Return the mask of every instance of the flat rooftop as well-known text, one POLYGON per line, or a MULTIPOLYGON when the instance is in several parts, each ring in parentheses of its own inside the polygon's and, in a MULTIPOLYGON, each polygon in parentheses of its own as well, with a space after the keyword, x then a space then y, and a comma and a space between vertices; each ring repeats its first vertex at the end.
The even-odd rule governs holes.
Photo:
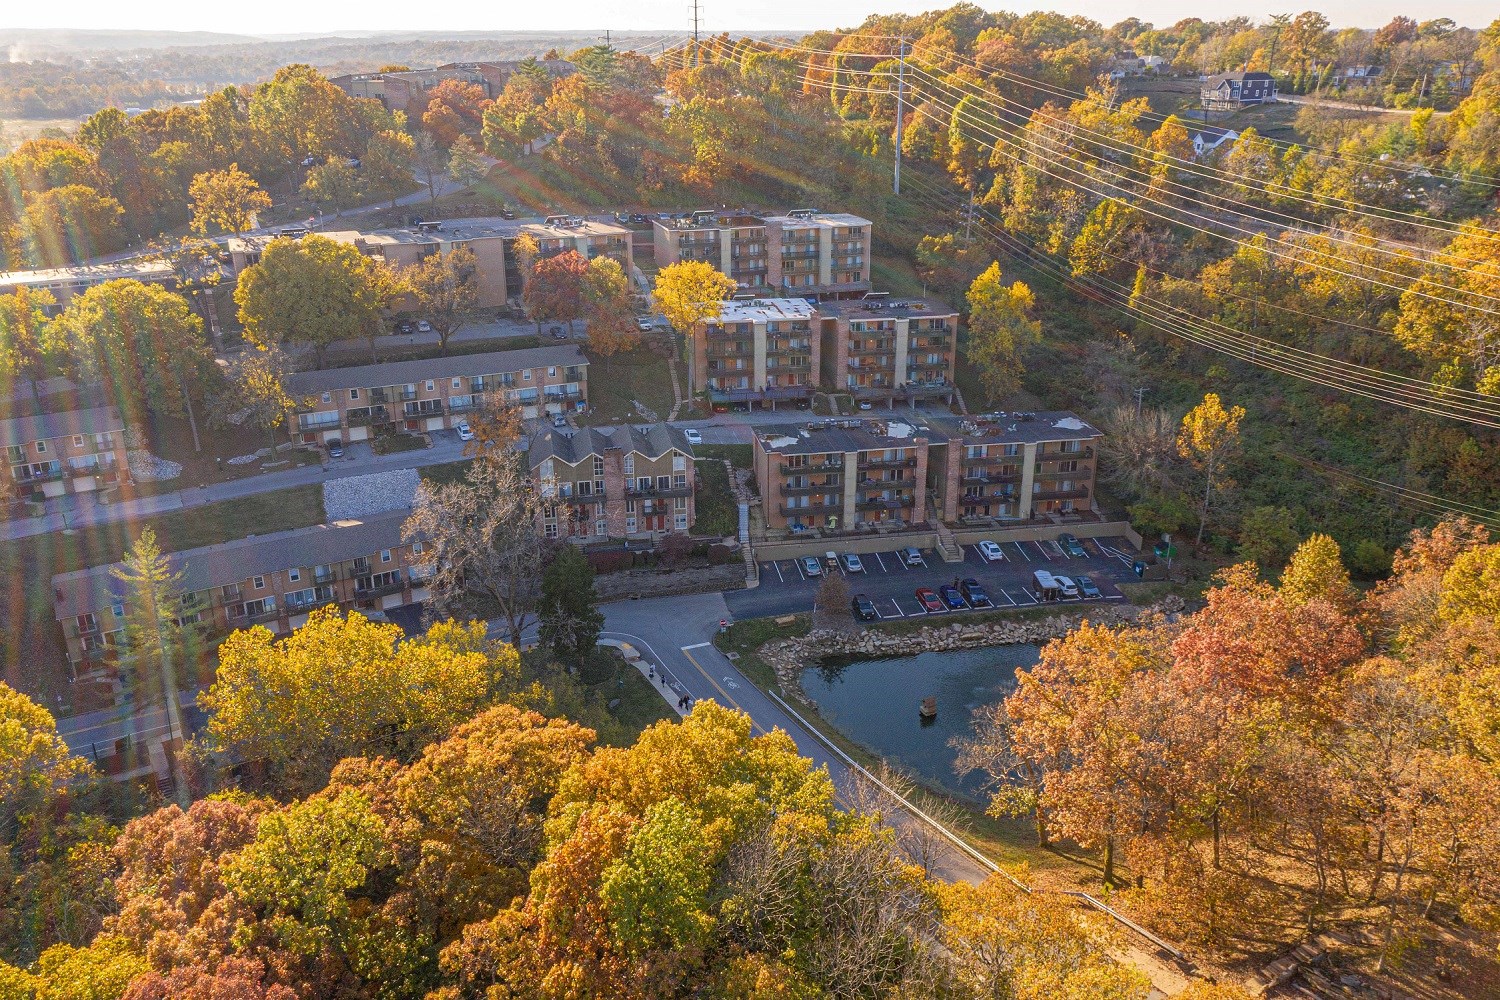
POLYGON ((917 438, 930 440, 947 438, 943 433, 934 434, 927 420, 851 418, 833 418, 826 420, 766 426, 757 429, 756 436, 764 451, 785 454, 815 454, 833 452, 859 452, 913 447, 917 438))
MULTIPOLYGON (((493 238, 512 239, 524 232, 540 239, 576 239, 580 237, 610 236, 628 238, 632 230, 613 223, 590 218, 570 217, 567 222, 549 222, 532 219, 508 220, 497 216, 446 220, 435 220, 418 225, 366 231, 354 230, 318 231, 318 235, 346 243, 363 242, 367 245, 397 244, 434 245, 456 241, 493 238)), ((263 248, 275 235, 228 240, 230 250, 255 250, 263 248)))
POLYGON ((171 264, 159 259, 135 259, 115 262, 42 269, 0 272, 0 287, 65 285, 98 283, 119 278, 132 278, 149 281, 172 277, 175 273, 171 264))
POLYGON ((816 308, 804 298, 757 298, 750 300, 729 300, 722 303, 718 319, 719 323, 811 321, 816 308))
POLYGON ((701 211, 679 216, 653 219, 653 224, 673 231, 690 231, 761 227, 771 223, 778 223, 786 227, 815 228, 837 228, 871 226, 870 220, 847 213, 829 213, 801 210, 793 210, 782 213, 760 214, 742 211, 701 211))
POLYGON ((1001 411, 993 413, 969 415, 965 417, 937 417, 929 421, 936 436, 947 439, 961 439, 967 444, 1012 443, 1038 443, 1067 440, 1082 440, 1103 437, 1102 432, 1070 411, 1038 411, 1010 412, 1001 411))
POLYGON ((927 317, 944 317, 957 315, 957 310, 945 303, 932 298, 889 296, 885 297, 835 301, 822 303, 817 307, 822 314, 835 314, 848 320, 874 320, 896 318, 927 317))

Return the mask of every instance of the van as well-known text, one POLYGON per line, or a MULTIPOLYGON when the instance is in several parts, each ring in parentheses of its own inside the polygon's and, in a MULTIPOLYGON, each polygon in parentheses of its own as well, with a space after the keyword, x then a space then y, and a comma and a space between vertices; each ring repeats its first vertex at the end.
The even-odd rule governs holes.
POLYGON ((825 564, 827 569, 831 572, 838 572, 840 565, 838 555, 833 551, 829 551, 825 553, 825 564))
POLYGON ((1060 599, 1061 589, 1057 581, 1050 572, 1043 570, 1036 570, 1033 574, 1033 590, 1039 601, 1055 601, 1060 599))
POLYGON ((920 550, 915 547, 907 547, 900 550, 900 556, 905 565, 909 567, 925 566, 920 550))

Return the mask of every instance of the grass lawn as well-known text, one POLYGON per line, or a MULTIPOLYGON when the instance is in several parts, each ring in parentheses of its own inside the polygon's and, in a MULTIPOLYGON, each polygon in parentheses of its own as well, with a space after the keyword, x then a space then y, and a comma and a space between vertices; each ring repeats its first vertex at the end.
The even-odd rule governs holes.
MULTIPOLYGON (((620 676, 625 681, 622 688, 617 682, 601 686, 610 690, 599 692, 610 700, 618 698, 620 703, 608 711, 630 735, 629 743, 633 743, 642 731, 662 720, 676 721, 678 716, 668 705, 657 688, 636 669, 624 663, 621 658, 620 676)), ((617 651, 612 651, 617 658, 617 651)))
POLYGON ((751 469, 753 460, 753 446, 748 444, 706 445, 693 445, 694 456, 699 460, 727 460, 735 467, 741 469, 751 469))
POLYGON ((56 574, 117 561, 145 526, 153 527, 164 550, 177 551, 324 522, 321 486, 316 484, 217 503, 137 521, 103 525, 0 543, 0 570, 9 581, 0 604, 0 660, 4 665, 3 681, 40 698, 50 709, 59 710, 58 694, 67 700, 84 693, 71 690, 67 680, 67 663, 52 609, 51 577, 56 574))
POLYGON ((372 439, 371 445, 374 452, 381 455, 420 450, 427 448, 427 441, 425 437, 420 435, 404 433, 378 435, 372 439))
MULTIPOLYGON (((229 465, 229 459, 254 453, 270 447, 270 435, 262 428, 247 426, 208 426, 204 414, 198 413, 198 425, 201 451, 194 451, 190 424, 185 420, 148 413, 145 423, 146 445, 153 454, 183 465, 183 474, 171 480, 136 484, 135 491, 139 494, 169 492, 198 485, 246 478, 260 474, 264 459, 240 465, 229 465)), ((319 454, 307 450, 287 448, 277 452, 277 460, 298 465, 320 462, 319 454)), ((276 445, 287 444, 286 428, 279 428, 275 435, 276 445)))
POLYGON ((463 481, 471 465, 471 460, 466 459, 426 466, 419 470, 420 479, 435 485, 446 485, 463 481))
POLYGON ((724 536, 737 534, 739 523, 737 506, 730 485, 727 470, 719 460, 698 461, 695 466, 701 484, 696 494, 696 520, 693 533, 704 536, 724 536))
POLYGON ((581 422, 592 425, 626 422, 639 422, 644 419, 632 404, 636 399, 656 414, 658 419, 666 420, 674 401, 669 368, 666 359, 649 348, 643 346, 627 352, 622 352, 606 358, 589 355, 588 401, 592 410, 581 422))

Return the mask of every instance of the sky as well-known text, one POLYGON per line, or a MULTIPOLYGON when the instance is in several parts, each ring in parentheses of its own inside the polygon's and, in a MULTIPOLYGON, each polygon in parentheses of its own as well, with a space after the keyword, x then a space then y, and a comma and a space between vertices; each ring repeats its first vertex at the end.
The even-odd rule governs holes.
MULTIPOLYGON (((110 0, 75 0, 61 4, 12 3, 0 18, 0 28, 121 28, 203 30, 248 34, 364 30, 648 30, 678 30, 691 33, 691 0, 570 0, 565 9, 558 5, 513 2, 489 5, 444 4, 429 8, 395 0, 366 0, 358 5, 297 0, 259 0, 252 4, 205 3, 200 0, 157 0, 139 5, 110 0)), ((1242 14, 1262 20, 1271 13, 1312 7, 1326 14, 1335 26, 1378 27, 1400 13, 1422 20, 1447 16, 1463 26, 1482 27, 1500 16, 1500 6, 1492 0, 1307 0, 1295 6, 1207 5, 1199 0, 1063 0, 1042 4, 980 0, 983 8, 1022 11, 1041 8, 1091 17, 1107 25, 1132 15, 1163 26, 1192 15, 1216 20, 1242 14)), ((701 15, 705 30, 800 30, 855 26, 869 14, 932 9, 950 5, 951 0, 820 0, 753 0, 728 5, 704 0, 701 15)))

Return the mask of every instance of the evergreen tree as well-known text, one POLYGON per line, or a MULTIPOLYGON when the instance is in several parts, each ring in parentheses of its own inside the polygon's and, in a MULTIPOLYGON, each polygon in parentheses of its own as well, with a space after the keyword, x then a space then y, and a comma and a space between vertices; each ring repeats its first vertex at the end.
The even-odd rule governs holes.
POLYGON ((582 552, 572 545, 565 545, 544 572, 541 585, 540 622, 539 638, 561 656, 582 660, 596 645, 604 621, 603 616, 594 606, 598 598, 594 585, 594 573, 582 552))

